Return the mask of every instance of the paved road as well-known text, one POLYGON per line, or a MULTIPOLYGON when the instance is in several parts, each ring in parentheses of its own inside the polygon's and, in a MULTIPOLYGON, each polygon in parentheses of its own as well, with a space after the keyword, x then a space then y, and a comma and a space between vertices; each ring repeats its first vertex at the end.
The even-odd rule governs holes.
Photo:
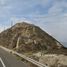
POLYGON ((0 61, 0 67, 3 67, 2 63, 0 61))
MULTIPOLYGON (((27 66, 26 66, 23 62, 19 60, 13 55, 7 52, 0 48, 0 57, 4 63, 5 67, 29 67, 27 66)), ((3 67, 1 60, 0 62, 0 67, 3 67)))

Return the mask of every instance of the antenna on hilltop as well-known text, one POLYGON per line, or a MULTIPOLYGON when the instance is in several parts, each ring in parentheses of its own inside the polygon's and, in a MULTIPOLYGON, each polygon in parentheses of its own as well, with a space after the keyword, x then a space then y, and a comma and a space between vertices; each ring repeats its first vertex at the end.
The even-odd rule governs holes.
POLYGON ((5 27, 4 25, 4 29, 5 31, 5 27))
POLYGON ((12 27, 14 25, 15 21, 15 17, 13 16, 11 19, 10 27, 11 26, 12 27))
POLYGON ((11 28, 13 25, 13 21, 11 21, 11 28))

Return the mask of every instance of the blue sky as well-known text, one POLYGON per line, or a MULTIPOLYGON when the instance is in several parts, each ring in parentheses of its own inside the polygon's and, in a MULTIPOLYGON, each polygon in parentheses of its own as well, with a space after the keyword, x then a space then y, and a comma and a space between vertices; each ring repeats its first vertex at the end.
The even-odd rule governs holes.
POLYGON ((20 20, 21 21, 27 21, 34 24, 39 26, 44 30, 48 32, 49 34, 53 36, 60 41, 65 41, 66 43, 67 39, 67 30, 66 32, 67 28, 67 0, 0 0, 0 31, 4 30, 4 25, 5 27, 5 28, 10 27, 11 20, 12 22, 13 20, 14 24, 18 21, 20 20))

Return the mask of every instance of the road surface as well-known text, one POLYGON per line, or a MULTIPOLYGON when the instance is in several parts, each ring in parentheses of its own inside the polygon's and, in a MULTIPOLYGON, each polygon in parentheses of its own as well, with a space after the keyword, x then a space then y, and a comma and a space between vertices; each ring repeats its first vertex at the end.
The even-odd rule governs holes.
POLYGON ((3 67, 2 63, 0 61, 0 67, 3 67))
POLYGON ((19 60, 13 55, 7 52, 0 48, 0 67, 29 67, 27 66, 26 66, 23 62, 19 60))

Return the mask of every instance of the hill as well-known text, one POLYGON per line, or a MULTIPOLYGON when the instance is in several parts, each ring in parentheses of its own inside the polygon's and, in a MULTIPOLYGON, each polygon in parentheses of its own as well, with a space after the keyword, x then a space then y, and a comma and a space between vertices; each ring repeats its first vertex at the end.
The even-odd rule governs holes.
POLYGON ((55 50, 60 50, 64 49, 64 46, 54 38, 40 28, 39 27, 32 24, 29 24, 25 22, 21 22, 23 23, 18 23, 13 26, 10 28, 0 33, 0 45, 4 46, 8 48, 18 50, 20 52, 26 52, 33 51, 31 52, 43 51, 47 50, 48 52, 51 51, 55 51, 53 50, 57 51, 55 50))

